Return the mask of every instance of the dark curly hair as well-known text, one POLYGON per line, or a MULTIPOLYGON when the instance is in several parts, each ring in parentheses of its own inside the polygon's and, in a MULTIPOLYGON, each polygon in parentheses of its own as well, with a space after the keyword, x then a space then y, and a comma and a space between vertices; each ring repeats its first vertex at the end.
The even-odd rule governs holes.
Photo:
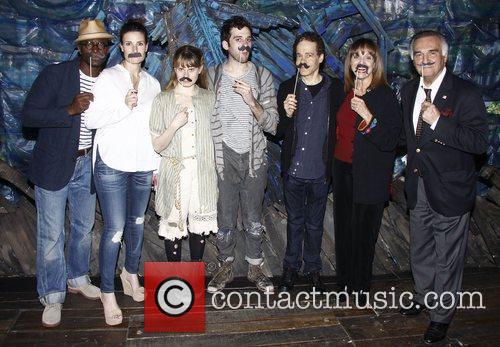
POLYGON ((251 33, 252 29, 251 25, 244 17, 240 16, 234 16, 224 21, 224 22, 221 29, 221 45, 223 41, 225 41, 229 43, 231 33, 230 32, 232 28, 236 28, 240 30, 245 27, 247 27, 250 31, 251 33))

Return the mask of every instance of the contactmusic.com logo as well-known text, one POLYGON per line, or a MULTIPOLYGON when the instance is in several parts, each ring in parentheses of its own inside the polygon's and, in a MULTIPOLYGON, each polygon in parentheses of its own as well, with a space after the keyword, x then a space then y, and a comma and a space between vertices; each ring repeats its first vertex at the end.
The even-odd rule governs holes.
POLYGON ((145 262, 145 284, 146 294, 144 311, 144 332, 205 332, 205 267, 203 262, 188 262, 172 263, 164 262, 145 262))

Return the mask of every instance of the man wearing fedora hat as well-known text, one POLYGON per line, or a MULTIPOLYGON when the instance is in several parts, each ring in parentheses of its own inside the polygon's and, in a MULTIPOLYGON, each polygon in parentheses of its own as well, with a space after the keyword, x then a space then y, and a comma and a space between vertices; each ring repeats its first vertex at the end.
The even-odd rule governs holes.
POLYGON ((42 324, 47 327, 54 327, 60 323, 62 304, 65 299, 67 284, 69 292, 81 294, 89 299, 100 299, 100 289, 91 284, 88 274, 92 236, 91 232, 94 221, 96 197, 91 190, 91 160, 92 134, 84 125, 85 112, 93 98, 91 87, 106 64, 109 42, 114 37, 107 32, 101 20, 82 20, 79 27, 78 37, 75 41, 78 47, 79 55, 76 59, 48 66, 37 77, 26 99, 22 115, 23 126, 39 129, 28 173, 29 179, 34 183, 37 212, 37 257, 36 264, 37 288, 40 300, 45 307, 42 317, 42 324), (65 248, 65 212, 68 204, 71 231, 65 248))

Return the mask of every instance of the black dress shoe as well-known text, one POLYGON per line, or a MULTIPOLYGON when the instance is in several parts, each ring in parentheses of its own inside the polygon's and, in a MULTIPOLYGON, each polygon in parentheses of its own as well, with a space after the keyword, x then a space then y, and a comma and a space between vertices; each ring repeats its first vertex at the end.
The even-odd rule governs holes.
POLYGON ((318 292, 322 293, 326 291, 324 285, 321 280, 320 272, 311 272, 306 274, 306 277, 310 285, 310 289, 311 291, 316 290, 314 291, 318 292))
POLYGON ((424 342, 428 344, 432 344, 438 342, 442 340, 446 337, 447 330, 449 326, 449 324, 436 322, 431 321, 424 336, 424 342))
POLYGON ((298 273, 296 270, 288 268, 289 269, 284 269, 284 271, 282 275, 282 281, 279 287, 279 292, 288 292, 292 290, 296 281, 298 278, 298 273))
POLYGON ((408 308, 401 308, 400 310, 400 314, 406 316, 416 316, 420 314, 425 308, 425 306, 418 303, 414 301, 412 301, 411 306, 408 308))

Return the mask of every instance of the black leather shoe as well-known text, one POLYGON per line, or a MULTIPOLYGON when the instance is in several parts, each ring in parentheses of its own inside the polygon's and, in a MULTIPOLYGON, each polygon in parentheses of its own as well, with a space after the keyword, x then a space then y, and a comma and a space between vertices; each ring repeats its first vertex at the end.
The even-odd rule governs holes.
POLYGON ((412 303, 410 307, 408 308, 401 308, 400 310, 400 314, 406 316, 416 316, 420 314, 425 308, 425 306, 418 303, 414 301, 412 301, 412 303))
POLYGON ((306 277, 310 285, 310 291, 313 291, 314 288, 316 292, 318 292, 322 293, 326 291, 324 285, 321 280, 320 272, 311 272, 306 274, 306 277))
POLYGON ((282 276, 282 281, 279 288, 279 292, 290 292, 293 288, 295 283, 298 278, 298 273, 296 270, 288 268, 289 269, 284 269, 282 276))
POLYGON ((447 330, 449 326, 449 324, 436 322, 431 321, 424 336, 424 342, 428 344, 432 344, 438 342, 442 340, 446 337, 447 330))

